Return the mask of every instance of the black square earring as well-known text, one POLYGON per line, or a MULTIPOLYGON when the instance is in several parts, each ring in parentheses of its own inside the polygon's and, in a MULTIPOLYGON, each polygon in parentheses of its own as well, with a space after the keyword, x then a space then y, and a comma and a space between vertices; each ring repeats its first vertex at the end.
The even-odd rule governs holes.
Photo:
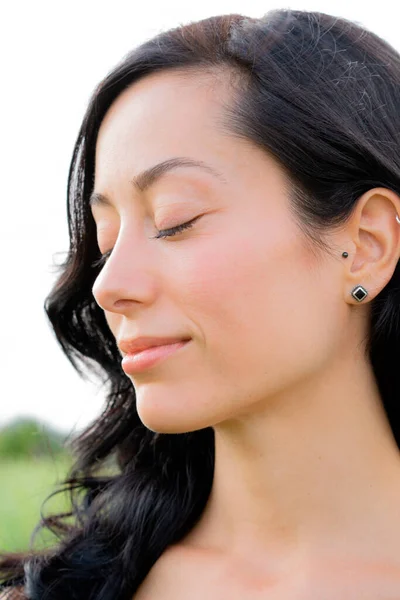
POLYGON ((353 289, 351 293, 354 298, 359 302, 361 302, 368 294, 367 290, 366 290, 363 286, 359 285, 353 289))

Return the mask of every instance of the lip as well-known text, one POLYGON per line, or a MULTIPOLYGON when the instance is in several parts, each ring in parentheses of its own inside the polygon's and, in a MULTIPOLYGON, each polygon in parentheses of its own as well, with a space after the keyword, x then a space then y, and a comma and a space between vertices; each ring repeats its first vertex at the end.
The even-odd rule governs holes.
POLYGON ((158 337, 142 336, 137 338, 127 339, 122 339, 118 342, 118 346, 121 351, 125 354, 129 354, 130 355, 151 347, 167 345, 183 341, 187 341, 189 338, 181 336, 179 337, 158 337))
POLYGON ((126 355, 121 362, 121 365, 125 373, 132 375, 144 371, 165 360, 188 344, 189 340, 181 340, 172 343, 148 347, 140 351, 138 351, 126 355))

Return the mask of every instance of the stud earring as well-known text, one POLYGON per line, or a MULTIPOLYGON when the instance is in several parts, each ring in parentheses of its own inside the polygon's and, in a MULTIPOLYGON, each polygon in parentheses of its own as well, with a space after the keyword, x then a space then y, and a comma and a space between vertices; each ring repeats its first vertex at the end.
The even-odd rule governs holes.
POLYGON ((367 290, 363 287, 363 286, 359 285, 353 289, 351 293, 354 298, 359 302, 360 302, 365 299, 368 294, 367 290))
POLYGON ((396 220, 400 225, 400 220, 398 215, 396 213, 396 220))

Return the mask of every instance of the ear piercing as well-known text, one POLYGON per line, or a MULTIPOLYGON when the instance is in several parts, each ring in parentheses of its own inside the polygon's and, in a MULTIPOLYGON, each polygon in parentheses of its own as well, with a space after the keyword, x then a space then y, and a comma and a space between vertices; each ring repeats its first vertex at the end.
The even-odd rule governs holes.
MULTIPOLYGON (((362 286, 358 285, 351 291, 351 295, 359 302, 360 302, 366 298, 368 294, 367 290, 362 286)), ((342 257, 346 258, 350 255, 346 251, 342 253, 342 257)), ((396 213, 396 220, 400 225, 400 219, 398 215, 396 213)))

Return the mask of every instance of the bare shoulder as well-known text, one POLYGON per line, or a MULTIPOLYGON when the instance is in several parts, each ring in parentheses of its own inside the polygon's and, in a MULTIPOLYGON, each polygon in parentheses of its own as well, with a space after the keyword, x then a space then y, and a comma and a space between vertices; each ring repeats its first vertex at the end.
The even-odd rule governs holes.
POLYGON ((212 579, 213 569, 210 565, 209 554, 203 554, 198 551, 194 551, 186 547, 174 546, 168 548, 156 562, 135 594, 134 600, 195 600, 204 598, 204 594, 198 595, 201 587, 204 591, 204 585, 212 579), (198 586, 200 580, 202 585, 198 586))
POLYGON ((153 600, 156 598, 159 600, 179 599, 175 592, 182 584, 182 578, 185 572, 182 563, 182 557, 176 548, 168 548, 155 563, 138 589, 134 596, 134 600, 153 600))
POLYGON ((160 557, 153 566, 138 589, 134 596, 134 600, 148 600, 156 598, 163 600, 167 600, 169 597, 169 592, 171 585, 171 580, 174 576, 172 574, 174 559, 173 553, 167 550, 160 557))
POLYGON ((254 561, 255 568, 235 561, 226 560, 219 554, 183 546, 168 548, 154 565, 137 591, 132 600, 204 600, 204 598, 239 600, 263 600, 267 597, 271 600, 322 600, 337 600, 341 598, 362 598, 366 600, 400 600, 400 562, 390 565, 384 561, 377 562, 351 561, 347 558, 335 561, 322 562, 318 560, 311 565, 291 570, 290 576, 271 574, 254 561))

